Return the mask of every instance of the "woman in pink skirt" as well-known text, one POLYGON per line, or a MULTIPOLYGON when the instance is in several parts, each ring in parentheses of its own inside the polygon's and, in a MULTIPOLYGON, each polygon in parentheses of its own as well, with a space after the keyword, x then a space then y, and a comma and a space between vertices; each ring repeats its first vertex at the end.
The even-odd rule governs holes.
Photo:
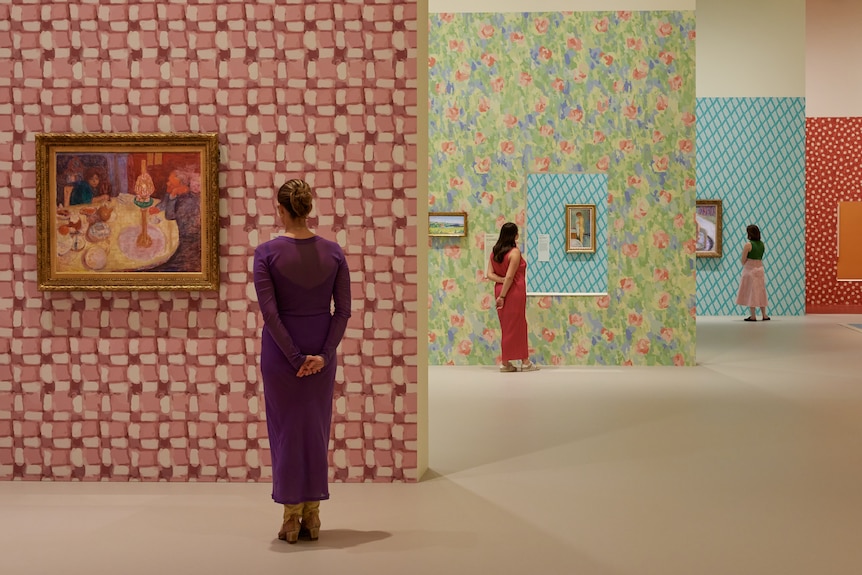
POLYGON ((761 240, 761 233, 757 225, 748 225, 747 230, 748 242, 744 245, 741 259, 743 268, 740 285, 736 301, 737 305, 750 307, 750 314, 744 321, 756 321, 756 307, 760 308, 763 322, 771 319, 766 313, 767 297, 765 283, 765 275, 762 260, 765 249, 764 244, 761 240))

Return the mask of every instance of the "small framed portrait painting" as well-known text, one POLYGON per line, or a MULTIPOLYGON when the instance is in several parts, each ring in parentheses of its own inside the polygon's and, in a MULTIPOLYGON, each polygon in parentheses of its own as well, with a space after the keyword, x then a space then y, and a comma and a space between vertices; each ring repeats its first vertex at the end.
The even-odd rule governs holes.
POLYGON ((463 237, 467 235, 468 224, 467 213, 463 212, 434 212, 429 214, 429 236, 436 237, 463 237))
POLYGON ((696 200, 696 257, 713 258, 718 258, 722 256, 722 200, 696 200))
POLYGON ((596 204, 567 204, 565 208, 565 239, 566 253, 596 253, 596 236, 595 232, 596 218, 596 204))

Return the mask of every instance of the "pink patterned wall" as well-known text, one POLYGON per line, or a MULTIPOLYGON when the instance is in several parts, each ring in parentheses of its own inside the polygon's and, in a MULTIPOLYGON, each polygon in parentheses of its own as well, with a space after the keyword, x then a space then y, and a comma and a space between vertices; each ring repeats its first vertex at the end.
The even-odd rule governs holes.
POLYGON ((859 282, 837 281, 837 209, 839 201, 862 201, 862 118, 816 118, 808 117, 806 124, 806 313, 862 313, 862 286, 859 282))
POLYGON ((315 224, 320 232, 345 246, 352 272, 353 314, 342 349, 343 368, 338 375, 333 433, 333 479, 343 481, 417 480, 416 308, 417 7, 415 1, 255 3, 141 3, 131 0, 123 4, 26 3, 14 0, 0 7, 0 479, 163 480, 266 480, 270 472, 264 408, 257 362, 261 322, 250 281, 253 247, 275 233, 272 190, 289 176, 306 177, 318 192, 315 224), (221 291, 208 293, 40 293, 36 288, 34 136, 39 132, 218 132, 221 149, 221 291))

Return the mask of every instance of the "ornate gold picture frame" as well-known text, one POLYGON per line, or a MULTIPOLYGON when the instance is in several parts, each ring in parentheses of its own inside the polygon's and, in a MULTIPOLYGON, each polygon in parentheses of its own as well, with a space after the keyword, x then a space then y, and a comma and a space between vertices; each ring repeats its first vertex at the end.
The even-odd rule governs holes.
POLYGON ((567 253, 596 253, 596 204, 566 204, 565 209, 566 221, 565 228, 566 232, 565 243, 567 253))
POLYGON ((218 177, 219 155, 217 134, 157 134, 153 133, 93 134, 52 134, 36 134, 37 235, 38 283, 40 290, 68 291, 87 290, 217 290, 219 282, 218 244, 218 177))
POLYGON ((696 257, 711 258, 720 258, 722 254, 722 200, 696 200, 696 257))
POLYGON ((463 237, 467 235, 468 229, 468 216, 466 212, 431 212, 429 215, 429 236, 434 237, 463 237))

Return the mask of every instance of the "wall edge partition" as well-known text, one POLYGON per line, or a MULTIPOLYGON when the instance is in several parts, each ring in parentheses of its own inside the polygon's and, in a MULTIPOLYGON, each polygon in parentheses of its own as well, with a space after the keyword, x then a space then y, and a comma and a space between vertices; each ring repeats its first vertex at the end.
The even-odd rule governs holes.
POLYGON ((425 66, 428 59, 429 27, 428 20, 429 15, 428 0, 417 0, 418 6, 417 31, 417 77, 418 89, 416 105, 417 109, 417 203, 417 219, 415 228, 417 236, 417 331, 416 335, 417 369, 417 480, 421 480, 429 467, 429 423, 430 417, 428 401, 429 368, 427 338, 429 309, 427 304, 428 294, 428 243, 425 239, 428 232, 428 165, 425 159, 428 155, 428 87, 429 81, 425 66))

